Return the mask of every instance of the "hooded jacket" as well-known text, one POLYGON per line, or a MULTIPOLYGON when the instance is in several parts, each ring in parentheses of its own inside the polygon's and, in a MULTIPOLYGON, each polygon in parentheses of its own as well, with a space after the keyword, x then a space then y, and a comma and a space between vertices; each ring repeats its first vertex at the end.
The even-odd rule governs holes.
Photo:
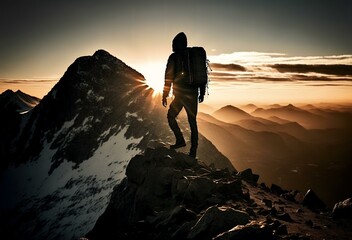
POLYGON ((189 79, 187 59, 187 38, 184 32, 179 32, 175 37, 172 42, 172 47, 173 53, 169 56, 166 68, 165 75, 165 82, 164 86, 163 97, 167 97, 170 91, 172 84, 173 92, 175 96, 187 94, 196 94, 198 95, 198 90, 200 90, 199 93, 204 96, 205 94, 205 86, 200 88, 192 86, 189 83, 188 85, 189 79))

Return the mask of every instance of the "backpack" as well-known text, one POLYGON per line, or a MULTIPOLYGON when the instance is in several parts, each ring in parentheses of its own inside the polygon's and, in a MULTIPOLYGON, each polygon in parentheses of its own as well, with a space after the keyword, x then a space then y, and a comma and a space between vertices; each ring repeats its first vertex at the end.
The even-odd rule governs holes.
POLYGON ((199 87, 206 86, 208 83, 208 62, 205 49, 202 47, 189 47, 188 49, 187 47, 187 52, 189 76, 189 84, 193 86, 199 87))

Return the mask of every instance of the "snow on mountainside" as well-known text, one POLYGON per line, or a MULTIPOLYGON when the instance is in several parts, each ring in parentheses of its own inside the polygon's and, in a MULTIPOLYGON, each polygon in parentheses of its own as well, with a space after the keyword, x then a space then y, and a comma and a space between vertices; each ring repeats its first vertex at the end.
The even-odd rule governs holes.
MULTIPOLYGON (((94 55, 81 57, 74 62, 55 86, 32 110, 25 114, 26 120, 19 124, 25 124, 20 135, 6 140, 12 142, 13 151, 6 156, 11 165, 0 173, 0 231, 13 239, 70 239, 75 239, 90 230, 107 205, 114 186, 125 177, 125 169, 130 159, 150 146, 157 145, 161 142, 168 144, 173 140, 167 126, 166 111, 157 100, 152 97, 152 90, 148 88, 142 75, 105 51, 99 49, 94 55)), ((200 135, 200 153, 210 155, 207 164, 212 162, 220 167, 233 168, 229 160, 220 153, 216 149, 208 140, 200 135)))

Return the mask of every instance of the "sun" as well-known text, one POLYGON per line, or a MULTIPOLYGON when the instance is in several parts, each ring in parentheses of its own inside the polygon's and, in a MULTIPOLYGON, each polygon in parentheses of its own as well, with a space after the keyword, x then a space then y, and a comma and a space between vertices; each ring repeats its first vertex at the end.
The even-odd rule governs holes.
POLYGON ((146 80, 146 84, 151 88, 154 90, 153 96, 155 96, 160 95, 163 91, 164 83, 165 63, 160 63, 152 62, 154 63, 149 62, 149 63, 144 64, 139 67, 139 71, 143 74, 146 80))

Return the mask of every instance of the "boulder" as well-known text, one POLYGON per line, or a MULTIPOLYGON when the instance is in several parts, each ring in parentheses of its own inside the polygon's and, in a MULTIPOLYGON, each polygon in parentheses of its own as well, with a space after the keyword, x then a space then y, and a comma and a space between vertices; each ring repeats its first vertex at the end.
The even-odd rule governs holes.
POLYGON ((228 231, 220 234, 213 239, 216 240, 264 240, 262 239, 269 240, 275 240, 276 238, 272 233, 271 229, 268 225, 254 221, 252 221, 252 222, 246 225, 239 225, 228 231))
POLYGON ((271 192, 280 196, 282 194, 284 194, 288 192, 284 190, 279 186, 275 184, 272 184, 270 188, 271 192))
POLYGON ((352 218, 352 198, 349 198, 341 202, 339 202, 335 204, 332 212, 334 217, 343 218, 352 218))
POLYGON ((326 208, 326 206, 322 200, 317 196, 313 190, 309 189, 306 193, 303 199, 303 200, 302 204, 313 210, 321 210, 326 208))
POLYGON ((195 205, 202 205, 207 198, 209 197, 215 192, 216 188, 216 183, 210 179, 206 177, 196 177, 190 181, 188 186, 185 190, 184 194, 183 195, 185 201, 190 204, 195 205))
POLYGON ((216 236, 220 233, 227 231, 237 225, 243 225, 248 223, 250 219, 249 215, 245 212, 234 209, 230 207, 224 207, 226 206, 220 207, 213 206, 208 208, 203 215, 192 228, 187 237, 187 239, 204 239, 204 238, 208 239, 212 237, 212 236, 216 236))
POLYGON ((142 184, 145 178, 147 172, 147 168, 145 167, 146 163, 144 158, 142 155, 138 155, 133 158, 130 161, 126 169, 126 175, 129 181, 138 184, 142 184))
POLYGON ((233 181, 218 182, 217 185, 217 192, 221 193, 224 196, 228 196, 232 198, 240 197, 243 196, 242 188, 242 184, 240 180, 231 180, 233 181))
POLYGON ((238 176, 249 183, 253 184, 257 184, 259 177, 259 175, 255 174, 254 175, 251 169, 247 169, 243 171, 237 173, 237 177, 238 176))
POLYGON ((169 211, 164 211, 157 214, 156 216, 148 218, 148 222, 158 227, 170 226, 176 224, 183 224, 184 222, 188 222, 196 219, 196 214, 192 211, 186 208, 182 205, 178 205, 180 206, 177 206, 173 209, 169 211))

